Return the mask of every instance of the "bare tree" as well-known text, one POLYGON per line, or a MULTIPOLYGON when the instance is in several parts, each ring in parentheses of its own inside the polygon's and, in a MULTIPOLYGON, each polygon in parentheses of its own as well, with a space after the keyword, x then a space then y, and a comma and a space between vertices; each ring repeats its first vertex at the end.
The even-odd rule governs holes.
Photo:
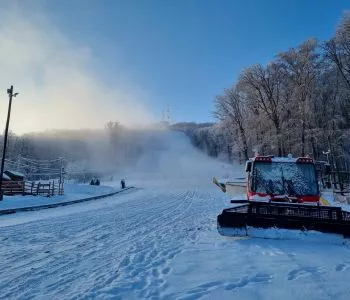
POLYGON ((223 95, 217 96, 215 101, 216 107, 216 116, 223 122, 225 122, 238 129, 239 135, 238 141, 242 150, 243 155, 245 160, 248 160, 248 146, 246 130, 246 108, 244 96, 238 90, 234 88, 225 89, 223 95))
MULTIPOLYGON (((288 95, 291 95, 292 107, 294 111, 294 118, 298 118, 300 125, 301 153, 304 156, 306 152, 306 136, 307 130, 311 130, 312 126, 311 122, 313 113, 311 105, 311 100, 316 89, 317 83, 317 76, 319 76, 321 64, 320 57, 317 51, 318 47, 317 41, 314 39, 310 39, 301 44, 299 47, 291 49, 278 55, 278 61, 284 73, 285 90, 289 90, 288 95)), ((310 138, 313 150, 314 148, 312 134, 310 138)))
POLYGON ((287 149, 291 153, 310 154, 317 159, 323 158, 323 150, 331 149, 331 154, 332 165, 338 169, 349 170, 350 157, 350 13, 346 13, 336 31, 334 38, 319 47, 318 42, 314 39, 307 40, 297 47, 278 54, 274 60, 266 66, 256 65, 247 68, 240 76, 238 82, 215 99, 216 115, 221 122, 221 128, 229 127, 232 132, 233 138, 243 154, 247 149, 258 150, 266 154, 277 149, 279 155, 285 154, 287 149))
POLYGON ((262 112, 272 123, 275 129, 275 133, 277 138, 277 143, 278 155, 282 155, 283 150, 281 121, 282 119, 282 113, 284 108, 283 97, 283 84, 281 68, 278 64, 272 63, 265 67, 259 65, 253 66, 245 70, 240 77, 238 85, 240 91, 246 94, 247 99, 250 103, 250 108, 257 113, 262 112))
POLYGON ((350 88, 350 12, 347 12, 344 16, 339 26, 338 27, 334 38, 330 39, 329 41, 324 44, 323 48, 327 57, 336 65, 344 81, 348 88, 350 88))

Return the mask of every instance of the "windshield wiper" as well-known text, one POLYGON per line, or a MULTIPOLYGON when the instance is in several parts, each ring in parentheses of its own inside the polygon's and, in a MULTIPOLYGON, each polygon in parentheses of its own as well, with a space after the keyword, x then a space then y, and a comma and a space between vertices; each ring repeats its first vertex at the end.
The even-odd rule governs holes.
POLYGON ((285 180, 285 181, 287 185, 288 196, 289 195, 294 196, 298 196, 295 190, 295 188, 293 184, 292 180, 285 180))
POLYGON ((269 180, 265 185, 265 189, 267 193, 267 194, 272 196, 274 193, 274 184, 272 180, 269 180))
POLYGON ((290 196, 298 196, 298 194, 297 194, 292 180, 286 180, 283 173, 283 169, 281 167, 281 175, 282 183, 283 193, 289 197, 290 196))

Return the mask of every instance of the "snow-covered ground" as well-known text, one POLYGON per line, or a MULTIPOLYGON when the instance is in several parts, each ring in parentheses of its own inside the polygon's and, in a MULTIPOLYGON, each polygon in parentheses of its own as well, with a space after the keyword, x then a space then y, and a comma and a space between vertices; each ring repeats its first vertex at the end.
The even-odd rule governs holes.
POLYGON ((7 299, 49 298, 64 299, 197 299, 201 297, 209 299, 325 299, 349 299, 350 291, 347 279, 350 275, 350 250, 347 246, 329 245, 326 241, 318 243, 295 241, 248 239, 237 240, 220 236, 216 229, 216 216, 226 204, 225 195, 214 188, 199 187, 169 190, 148 188, 102 200, 44 211, 25 213, 2 217, 0 221, 0 236, 2 256, 0 263, 0 297, 7 299))
POLYGON ((343 299, 350 300, 350 287, 347 282, 350 275, 350 246, 330 244, 326 238, 318 242, 245 238, 239 239, 224 237, 218 234, 216 227, 216 217, 229 203, 227 196, 211 183, 212 175, 222 176, 222 165, 218 162, 216 170, 202 161, 198 166, 198 176, 186 179, 185 175, 163 177, 161 173, 142 177, 140 172, 134 177, 140 188, 131 192, 95 201, 47 210, 0 216, 0 238, 2 258, 0 262, 0 299, 269 299, 343 299))
POLYGON ((0 210, 12 209, 17 208, 38 206, 42 205, 59 203, 101 195, 115 192, 121 190, 115 182, 114 186, 105 185, 97 186, 92 186, 85 184, 65 184, 64 187, 65 191, 64 195, 56 195, 51 197, 41 196, 23 196, 19 195, 13 196, 4 196, 3 201, 0 201, 0 210))

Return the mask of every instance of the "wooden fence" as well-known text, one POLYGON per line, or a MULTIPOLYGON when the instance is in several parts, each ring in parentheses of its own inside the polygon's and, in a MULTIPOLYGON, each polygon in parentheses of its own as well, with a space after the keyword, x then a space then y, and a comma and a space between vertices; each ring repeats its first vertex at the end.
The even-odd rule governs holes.
POLYGON ((59 195, 63 195, 64 191, 63 182, 53 180, 49 181, 42 183, 43 182, 27 181, 3 181, 2 188, 4 195, 41 195, 48 196, 59 195))

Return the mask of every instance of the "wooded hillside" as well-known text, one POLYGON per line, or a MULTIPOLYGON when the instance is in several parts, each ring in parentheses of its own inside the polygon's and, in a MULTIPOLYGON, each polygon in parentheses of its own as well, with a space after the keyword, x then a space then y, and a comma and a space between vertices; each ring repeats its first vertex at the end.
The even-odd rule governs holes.
POLYGON ((256 152, 264 154, 285 155, 291 153, 296 156, 310 155, 316 159, 327 160, 323 152, 330 150, 330 158, 334 168, 346 170, 349 166, 350 154, 350 21, 350 14, 346 13, 343 17, 341 22, 337 28, 334 37, 325 42, 320 42, 314 39, 307 40, 297 47, 278 53, 268 65, 256 65, 250 66, 243 70, 238 79, 232 86, 226 88, 215 100, 215 114, 221 123, 209 131, 213 142, 210 148, 216 151, 226 151, 228 156, 233 155, 245 160, 256 152))

